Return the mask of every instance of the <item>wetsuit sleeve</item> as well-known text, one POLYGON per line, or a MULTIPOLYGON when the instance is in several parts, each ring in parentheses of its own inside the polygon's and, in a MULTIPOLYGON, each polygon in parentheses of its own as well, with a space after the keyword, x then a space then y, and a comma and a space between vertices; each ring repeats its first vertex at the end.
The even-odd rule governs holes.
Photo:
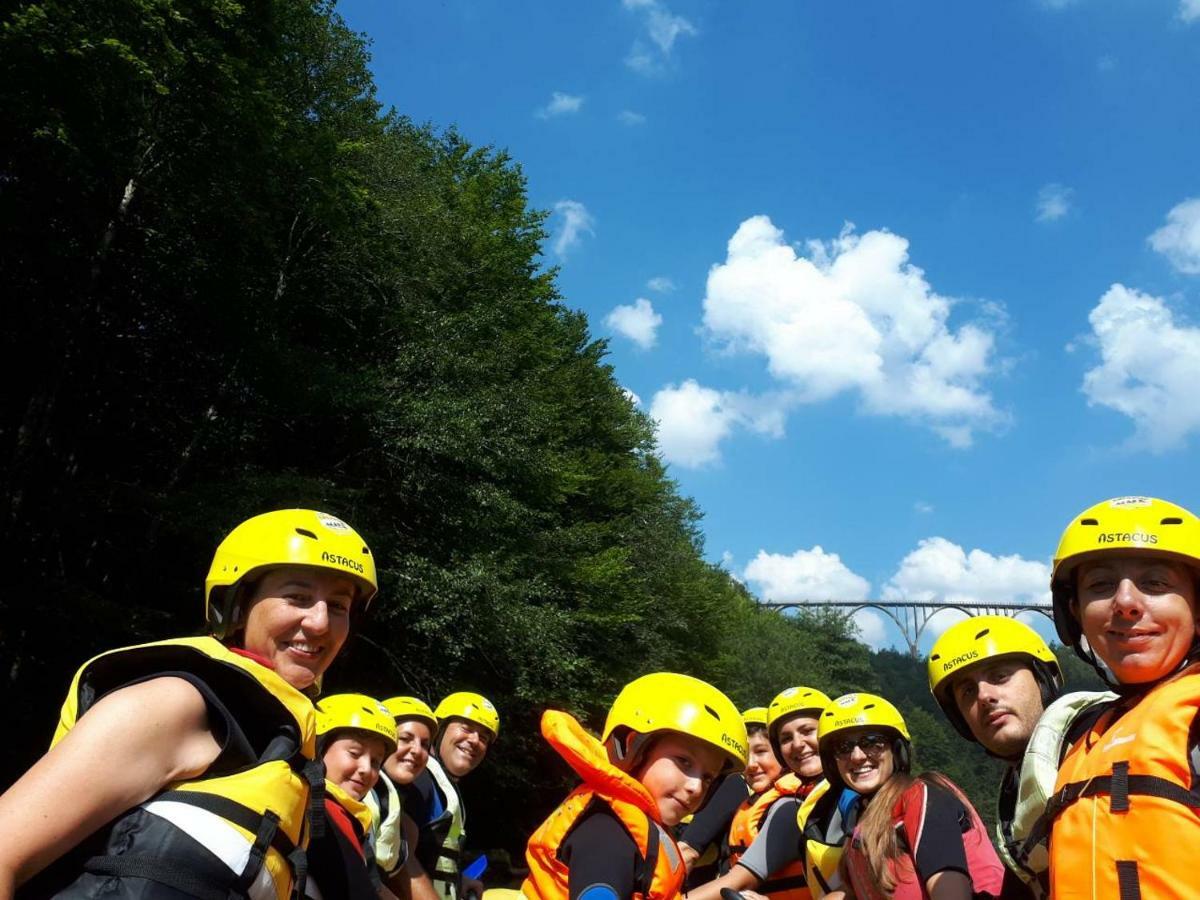
POLYGON ((736 864, 747 868, 761 883, 800 857, 804 843, 797 819, 800 801, 788 796, 771 805, 756 837, 746 852, 736 864))
POLYGON ((683 829, 679 839, 701 853, 728 833, 736 810, 749 795, 749 791, 744 780, 740 774, 734 773, 725 777, 718 787, 713 790, 706 803, 683 829))
POLYGON ((435 786, 432 777, 424 770, 411 784, 397 788, 406 813, 418 827, 427 824, 433 817, 432 809, 435 786))
POLYGON ((607 809, 599 808, 587 814, 572 830, 560 847, 559 856, 568 868, 568 900, 627 900, 633 896, 640 859, 636 844, 624 827, 607 809))
POLYGON ((963 839, 963 834, 971 829, 972 822, 969 812, 959 798, 935 785, 927 785, 924 822, 919 841, 913 855, 916 870, 922 884, 940 871, 956 870, 970 876, 963 839))

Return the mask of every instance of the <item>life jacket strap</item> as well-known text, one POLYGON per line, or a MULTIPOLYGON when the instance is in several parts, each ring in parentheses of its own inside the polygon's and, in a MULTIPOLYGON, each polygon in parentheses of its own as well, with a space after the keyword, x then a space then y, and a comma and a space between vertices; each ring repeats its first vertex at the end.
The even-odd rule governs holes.
POLYGON ((759 889, 761 893, 769 895, 773 893, 803 888, 807 887, 807 882, 804 875, 796 875, 783 878, 767 880, 759 889))
POLYGON ((1098 776, 1084 781, 1067 784, 1051 798, 1047 805, 1046 814, 1047 821, 1051 821, 1070 805, 1082 799, 1106 794, 1110 796, 1111 809, 1115 812, 1128 811, 1130 796, 1144 796, 1162 799, 1195 809, 1200 809, 1200 794, 1189 790, 1170 780, 1150 775, 1132 775, 1128 773, 1128 762, 1114 763, 1112 775, 1098 776))
POLYGON ((640 861, 639 867, 635 880, 635 893, 644 897, 649 895, 654 878, 660 847, 660 836, 658 827, 651 817, 647 814, 647 847, 645 855, 640 861))
POLYGON ((192 871, 178 860, 166 861, 162 859, 139 855, 122 856, 97 856, 89 858, 84 864, 84 870, 92 874, 123 878, 137 878, 161 884, 183 894, 202 900, 228 900, 232 897, 245 897, 245 893, 235 893, 231 890, 218 888, 203 874, 192 871))

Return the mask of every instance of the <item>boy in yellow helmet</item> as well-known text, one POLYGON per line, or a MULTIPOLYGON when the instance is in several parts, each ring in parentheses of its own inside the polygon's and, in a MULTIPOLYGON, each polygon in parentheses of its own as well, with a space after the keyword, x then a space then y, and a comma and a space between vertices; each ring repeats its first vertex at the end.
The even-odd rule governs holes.
POLYGON ((549 710, 542 717, 542 734, 583 780, 529 839, 526 856, 531 871, 521 890, 531 900, 628 900, 636 895, 647 900, 671 900, 679 895, 687 870, 669 830, 700 806, 713 782, 722 772, 741 770, 746 762, 746 729, 734 704, 714 687, 690 676, 659 672, 635 680, 623 689, 611 707, 600 740, 590 736, 570 714, 549 710))
POLYGON ((375 896, 378 887, 370 841, 373 821, 370 809, 363 801, 378 781, 383 762, 396 748, 396 728, 390 713, 376 699, 360 694, 339 694, 323 698, 317 705, 317 745, 326 771, 323 827, 313 830, 319 835, 313 841, 309 851, 310 874, 322 900, 334 900, 375 896))

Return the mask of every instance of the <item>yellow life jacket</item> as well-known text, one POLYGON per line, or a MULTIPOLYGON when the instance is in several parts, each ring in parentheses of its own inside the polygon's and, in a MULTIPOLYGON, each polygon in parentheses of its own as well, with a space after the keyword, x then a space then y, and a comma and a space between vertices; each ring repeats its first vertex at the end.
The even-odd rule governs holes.
POLYGON ((1195 860, 1200 857, 1200 775, 1193 757, 1194 730, 1200 708, 1200 666, 1191 666, 1179 675, 1153 687, 1126 709, 1118 702, 1110 705, 1064 757, 1048 812, 1053 818, 1049 840, 1051 895, 1058 900, 1081 898, 1180 898, 1196 896, 1195 860))
POLYGON ((439 897, 445 900, 458 900, 461 884, 461 855, 465 837, 465 809, 456 785, 449 778, 438 759, 430 757, 426 769, 445 798, 445 808, 441 815, 426 827, 437 842, 435 862, 429 874, 439 897))
POLYGON ((564 900, 568 897, 569 867, 559 856, 561 845, 583 814, 596 802, 605 803, 633 839, 642 863, 633 896, 636 900, 673 900, 679 896, 686 873, 677 845, 662 823, 657 804, 642 784, 610 763, 603 745, 585 731, 575 719, 565 712, 547 711, 542 716, 541 732, 550 744, 573 768, 583 781, 543 823, 528 841, 526 855, 530 872, 522 887, 522 893, 532 900, 564 900))
MULTIPOLYGON (((788 772, 762 793, 749 798, 736 810, 729 832, 729 852, 730 866, 734 865, 748 849, 760 832, 763 823, 772 805, 783 797, 793 797, 805 792, 806 785, 793 772, 788 772)), ((804 858, 800 856, 778 871, 771 873, 757 891, 780 900, 808 900, 811 896, 806 884, 804 858)))
POLYGON ((373 844, 376 863, 385 874, 392 875, 406 862, 407 846, 402 830, 403 808, 402 800, 394 784, 385 772, 381 772, 376 787, 363 798, 372 815, 371 839, 373 844))
POLYGON ((315 758, 315 715, 310 699, 266 666, 233 652, 212 637, 167 640, 111 651, 89 660, 75 675, 51 746, 60 742, 94 703, 112 690, 158 677, 183 677, 195 685, 208 702, 211 720, 222 710, 227 719, 213 734, 224 746, 207 773, 172 785, 122 815, 83 844, 86 850, 99 852, 58 875, 70 881, 73 897, 147 897, 147 881, 200 897, 247 897, 251 900, 286 900, 306 876, 304 849, 308 843, 313 807, 322 797, 323 767, 315 758))
POLYGON ((805 875, 811 896, 817 900, 834 891, 844 889, 839 867, 845 844, 850 832, 839 804, 844 790, 830 790, 829 782, 823 779, 804 801, 797 814, 797 821, 804 839, 805 875))

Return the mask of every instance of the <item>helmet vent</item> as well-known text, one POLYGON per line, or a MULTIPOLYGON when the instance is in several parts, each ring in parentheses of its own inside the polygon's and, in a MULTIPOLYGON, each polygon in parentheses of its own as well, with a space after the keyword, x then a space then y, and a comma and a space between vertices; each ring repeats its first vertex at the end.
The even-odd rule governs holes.
POLYGON ((1183 520, 1179 517, 1166 517, 1161 520, 1161 525, 1181 525, 1183 520))
POLYGON ((1080 520, 1080 525, 1097 526, 1100 524, 1096 518, 1085 518, 1080 520))
POLYGON ((874 703, 870 703, 863 706, 863 710, 869 710, 875 708, 876 704, 874 703))
POLYGON ((975 636, 975 640, 978 640, 990 633, 990 628, 986 628, 979 632, 975 636))
POLYGON ((718 721, 720 721, 720 715, 711 707, 707 705, 704 705, 704 709, 718 721))
POLYGON ((295 529, 296 533, 314 540, 318 540, 317 535, 311 531, 306 529, 297 527, 295 529))
POLYGON ((370 552, 369 548, 364 545, 362 549, 362 553, 365 555, 371 555, 370 552))

